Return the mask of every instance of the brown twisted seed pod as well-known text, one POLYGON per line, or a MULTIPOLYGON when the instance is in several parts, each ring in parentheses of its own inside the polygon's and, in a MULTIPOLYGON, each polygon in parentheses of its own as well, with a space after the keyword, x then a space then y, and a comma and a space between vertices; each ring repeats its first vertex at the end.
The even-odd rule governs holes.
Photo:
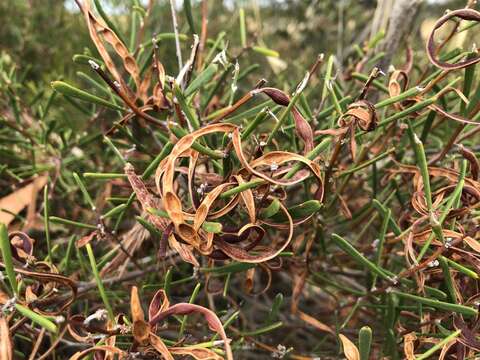
POLYGON ((347 112, 338 120, 338 125, 341 127, 345 127, 350 125, 353 117, 355 122, 362 130, 367 131, 372 131, 377 127, 378 121, 376 110, 373 104, 366 100, 359 100, 349 105, 347 112))

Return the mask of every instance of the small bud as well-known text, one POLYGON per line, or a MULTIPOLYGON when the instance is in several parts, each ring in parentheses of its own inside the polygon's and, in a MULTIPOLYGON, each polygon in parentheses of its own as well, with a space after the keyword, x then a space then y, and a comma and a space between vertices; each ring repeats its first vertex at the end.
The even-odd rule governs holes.
POLYGON ((17 301, 17 298, 14 296, 6 301, 5 303, 1 308, 1 313, 7 314, 12 312, 14 308, 17 301))
POLYGON ((135 151, 136 151, 136 146, 134 143, 130 148, 126 150, 126 154, 129 154, 135 151))
POLYGON ((333 83, 331 80, 327 82, 326 85, 327 89, 330 91, 334 90, 333 89, 333 83))
POLYGON ((225 69, 228 63, 225 49, 224 49, 216 55, 212 62, 215 63, 220 63, 225 69))
POLYGON ((100 67, 96 62, 92 60, 88 60, 89 65, 93 68, 91 69, 98 70, 100 67))
POLYGON ((295 91, 295 94, 301 93, 304 89, 306 86, 308 82, 310 77, 310 73, 308 71, 302 80, 298 85, 295 91))
POLYGON ((270 170, 273 171, 274 171, 278 170, 278 166, 279 167, 276 163, 272 163, 270 166, 270 170))
POLYGON ((78 158, 80 158, 84 156, 84 154, 83 150, 78 147, 74 146, 71 150, 72 155, 78 158))
POLYGON ((85 318, 85 319, 83 322, 84 325, 87 326, 89 325, 91 321, 95 320, 98 321, 102 321, 106 319, 107 317, 107 311, 104 309, 99 309, 94 313, 92 314, 85 318))
POLYGON ((414 133, 413 135, 414 141, 416 144, 422 144, 422 143, 419 137, 414 133))

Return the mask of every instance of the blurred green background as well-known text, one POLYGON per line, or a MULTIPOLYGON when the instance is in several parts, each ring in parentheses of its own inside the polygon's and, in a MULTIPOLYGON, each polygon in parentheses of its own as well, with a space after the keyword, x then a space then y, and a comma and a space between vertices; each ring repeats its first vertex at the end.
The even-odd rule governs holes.
MULTIPOLYGON (((257 39, 266 46, 279 51, 281 60, 275 66, 286 74, 294 75, 310 64, 318 53, 335 53, 340 62, 344 62, 351 50, 351 44, 356 43, 365 38, 371 27, 373 15, 378 4, 376 0, 322 0, 312 1, 280 0, 224 1, 214 0, 208 2, 209 24, 208 32, 212 36, 223 30, 227 32, 226 39, 239 42, 238 15, 238 7, 245 7, 248 31, 250 39, 257 39)), ((27 81, 44 81, 48 82, 61 76, 73 79, 76 70, 71 61, 72 56, 76 53, 82 53, 85 47, 92 47, 85 24, 73 0, 9 0, 0 2, 0 51, 3 56, 9 55, 16 66, 28 71, 25 76, 27 81)), ((129 26, 129 15, 138 0, 101 0, 102 4, 120 30, 126 33, 129 26)), ((147 26, 147 33, 151 34, 172 31, 169 2, 162 0, 153 1, 152 15, 147 26)), ((414 31, 419 31, 423 21, 430 18, 434 19, 448 8, 452 9, 464 6, 465 1, 424 1, 414 31)), ((181 32, 188 33, 189 29, 183 9, 183 4, 181 0, 176 1, 181 32)), ((199 30, 201 15, 201 1, 192 1, 195 25, 199 30)), ((170 52, 175 50, 171 47, 163 49, 162 58, 169 72, 169 67, 175 65, 175 59, 171 62, 170 52)), ((148 7, 150 0, 141 0, 141 5, 148 7)))
MULTIPOLYGON (((385 28, 390 14, 378 10, 383 7, 392 7, 395 0, 325 0, 309 1, 287 0, 255 0, 229 1, 211 0, 207 2, 208 16, 208 37, 213 41, 223 30, 226 34, 222 45, 239 52, 240 47, 239 8, 245 8, 248 43, 276 50, 280 56, 275 58, 252 54, 248 63, 240 63, 241 69, 256 62, 260 65, 250 78, 250 85, 262 78, 267 79, 270 85, 286 88, 296 85, 320 53, 335 54, 338 68, 348 69, 355 54, 354 44, 361 46, 385 28)), ((52 92, 50 81, 62 80, 84 89, 90 87, 78 76, 77 71, 85 71, 85 66, 72 63, 73 54, 97 53, 89 37, 86 24, 74 0, 9 0, 0 3, 0 73, 10 73, 14 68, 16 80, 0 79, 0 109, 8 109, 12 104, 12 96, 24 107, 47 101, 52 92)), ((166 0, 98 0, 125 39, 130 33, 132 14, 139 6, 151 10, 145 26, 143 41, 149 40, 153 35, 173 31, 170 2, 166 0)), ((424 0, 418 12, 408 40, 414 49, 423 48, 426 36, 434 21, 447 9, 453 9, 465 6, 465 1, 424 0)), ((73 109, 72 105, 56 98, 54 102, 62 105, 51 107, 50 117, 63 125, 75 127, 77 111, 73 109)), ((174 41, 160 43, 159 57, 166 69, 166 73, 173 76, 178 73, 174 41)), ((191 32, 182 0, 175 1, 180 32, 189 35, 189 40, 181 44, 184 58, 188 56, 191 44, 191 32)), ((195 31, 200 34, 202 1, 191 0, 195 31)), ((393 60, 401 63, 405 60, 403 54, 393 60)))

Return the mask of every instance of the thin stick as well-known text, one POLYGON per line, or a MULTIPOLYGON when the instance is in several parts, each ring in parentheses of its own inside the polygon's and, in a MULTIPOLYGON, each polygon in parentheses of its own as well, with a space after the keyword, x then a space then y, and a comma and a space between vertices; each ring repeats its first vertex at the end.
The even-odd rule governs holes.
POLYGON ((183 67, 183 64, 181 52, 179 36, 178 29, 178 25, 177 21, 175 8, 176 6, 175 0, 170 0, 171 13, 174 30, 175 37, 176 53, 178 62, 179 70, 180 72, 183 67))

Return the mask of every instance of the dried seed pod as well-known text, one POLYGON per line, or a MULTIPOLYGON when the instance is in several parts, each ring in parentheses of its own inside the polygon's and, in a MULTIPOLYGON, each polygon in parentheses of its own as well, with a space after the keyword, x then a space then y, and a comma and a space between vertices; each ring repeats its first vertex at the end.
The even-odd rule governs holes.
POLYGON ((354 124, 358 125, 362 130, 367 131, 373 131, 376 127, 378 123, 378 120, 375 108, 373 104, 366 100, 360 100, 351 104, 350 104, 346 113, 340 117, 337 124, 341 127, 345 127, 350 125, 354 120, 354 124))
POLYGON ((78 4, 85 17, 89 30, 89 34, 104 62, 106 66, 115 79, 121 86, 122 89, 128 94, 132 94, 131 90, 127 85, 121 76, 109 54, 100 36, 101 34, 103 36, 104 40, 110 44, 121 59, 122 59, 125 70, 131 75, 135 83, 137 91, 140 87, 140 80, 139 76, 140 72, 137 63, 130 53, 128 49, 118 37, 115 32, 96 18, 90 9, 89 1, 84 1, 81 3, 77 1, 78 4))

